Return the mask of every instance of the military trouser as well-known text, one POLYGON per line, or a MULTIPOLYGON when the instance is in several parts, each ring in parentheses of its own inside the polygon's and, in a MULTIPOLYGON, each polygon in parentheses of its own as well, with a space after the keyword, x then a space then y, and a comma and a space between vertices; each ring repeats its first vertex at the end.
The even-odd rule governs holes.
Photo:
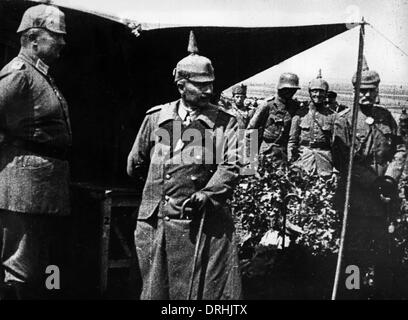
POLYGON ((382 217, 352 215, 352 212, 349 218, 345 245, 342 276, 344 274, 344 279, 340 283, 339 299, 382 299, 390 297, 391 292, 392 277, 390 257, 388 253, 388 238, 386 218, 382 217), (359 281, 360 289, 351 289, 346 287, 346 279, 351 274, 346 274, 346 268, 351 265, 357 266, 360 274, 359 281))
POLYGON ((57 248, 62 243, 58 239, 61 233, 60 222, 61 217, 55 217, 11 212, 6 210, 0 210, 0 256, 1 260, 0 271, 0 281, 7 287, 12 286, 18 288, 19 293, 16 294, 16 298, 38 299, 46 296, 47 291, 45 285, 45 281, 47 276, 46 269, 48 265, 56 264, 63 273, 60 263, 61 260, 52 260, 58 255, 62 254, 61 250, 57 248))
MULTIPOLYGON (((139 270, 143 283, 141 299, 155 300, 159 299, 186 300, 188 292, 199 220, 185 220, 153 217, 147 220, 138 220, 135 232, 135 244, 139 270)), ((241 299, 241 283, 238 265, 238 258, 232 222, 227 222, 213 215, 209 215, 205 223, 200 245, 192 295, 193 299, 241 299)))
POLYGON ((300 146, 299 150, 300 154, 299 158, 294 163, 294 165, 312 174, 316 173, 320 176, 325 177, 330 177, 333 173, 333 163, 331 151, 326 149, 305 147, 306 146, 300 146))

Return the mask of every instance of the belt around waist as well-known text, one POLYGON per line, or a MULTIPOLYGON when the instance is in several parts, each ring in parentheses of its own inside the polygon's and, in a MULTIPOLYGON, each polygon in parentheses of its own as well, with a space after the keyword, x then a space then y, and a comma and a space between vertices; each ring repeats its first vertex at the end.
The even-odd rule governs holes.
POLYGON ((67 159, 68 152, 67 149, 54 147, 39 143, 30 141, 20 140, 14 140, 7 143, 9 144, 9 145, 20 148, 27 151, 32 152, 41 156, 43 156, 58 159, 63 161, 67 159))
POLYGON ((312 148, 316 148, 326 150, 330 150, 330 145, 328 143, 322 142, 315 142, 305 141, 301 141, 300 144, 302 146, 306 146, 312 148))

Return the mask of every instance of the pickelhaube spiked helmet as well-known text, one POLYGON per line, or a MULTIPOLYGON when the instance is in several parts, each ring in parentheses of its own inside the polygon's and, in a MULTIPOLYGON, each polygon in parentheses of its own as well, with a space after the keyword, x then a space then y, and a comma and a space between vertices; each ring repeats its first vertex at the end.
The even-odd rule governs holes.
POLYGON ((214 69, 212 65, 211 60, 205 57, 198 54, 198 49, 196 40, 193 31, 191 31, 189 40, 188 49, 189 55, 178 62, 175 69, 173 70, 174 80, 176 82, 182 79, 186 79, 195 82, 210 82, 215 80, 214 69))
POLYGON ((23 15, 21 22, 17 31, 19 33, 27 30, 33 28, 41 28, 46 29, 52 32, 60 34, 66 34, 65 16, 63 12, 56 7, 51 5, 42 4, 34 6, 27 9, 23 15))
POLYGON ((323 90, 327 92, 329 90, 329 86, 328 82, 323 79, 322 78, 321 69, 319 69, 319 72, 316 78, 309 82, 309 90, 323 90))
MULTIPOLYGON (((369 70, 369 69, 365 56, 363 56, 363 63, 362 68, 361 81, 360 88, 364 89, 373 88, 377 88, 380 82, 380 78, 379 74, 375 71, 373 70, 369 70)), ((355 73, 352 78, 352 82, 353 86, 356 86, 357 78, 357 74, 355 73)))

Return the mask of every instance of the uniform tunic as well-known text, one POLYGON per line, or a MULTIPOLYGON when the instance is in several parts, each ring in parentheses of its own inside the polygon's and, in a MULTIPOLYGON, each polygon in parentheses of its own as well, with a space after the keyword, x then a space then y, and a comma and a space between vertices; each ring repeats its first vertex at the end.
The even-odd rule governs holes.
POLYGON ((271 154, 275 156, 279 159, 287 159, 287 146, 292 118, 296 113, 299 108, 298 102, 294 100, 285 101, 278 96, 269 98, 258 106, 255 113, 249 123, 247 129, 250 131, 256 129, 258 130, 258 135, 261 142, 259 153, 264 155, 271 154))
POLYGON ((298 114, 293 118, 289 135, 288 152, 289 161, 294 161, 294 165, 304 169, 310 173, 316 173, 323 176, 330 176, 333 172, 334 165, 332 152, 333 144, 339 136, 344 140, 348 132, 344 123, 341 123, 340 118, 330 110, 322 106, 314 108, 311 106, 306 114, 298 114))
POLYGON ((236 117, 239 127, 239 128, 243 129, 247 128, 248 124, 255 112, 255 109, 251 108, 249 108, 245 110, 238 108, 234 103, 230 109, 229 109, 233 116, 234 115, 236 117))
POLYGON ((4 281, 34 282, 39 280, 45 275, 45 268, 49 263, 50 245, 60 243, 52 237, 59 232, 58 226, 60 222, 56 217, 70 215, 69 196, 69 166, 63 157, 71 143, 71 132, 67 104, 48 72, 48 66, 39 59, 34 59, 21 53, 0 71, 0 131, 2 138, 0 144, 0 252, 2 265, 4 269, 4 281))
MULTIPOLYGON (((397 130, 397 124, 389 111, 381 106, 375 104, 370 112, 363 113, 360 108, 358 113, 356 139, 356 147, 353 164, 350 199, 349 217, 345 248, 345 266, 352 264, 359 266, 361 275, 362 286, 361 290, 343 290, 342 297, 352 299, 356 298, 360 299, 369 297, 382 298, 390 294, 389 289, 390 284, 387 252, 388 248, 387 217, 392 212, 392 207, 381 200, 379 193, 375 186, 376 178, 386 175, 398 180, 400 174, 395 156, 397 157, 395 145, 397 130), (370 278, 374 280, 375 285, 371 287, 367 285, 370 278)), ((344 209, 347 165, 343 164, 336 196, 336 207, 342 214, 344 209)), ((351 109, 347 109, 339 114, 351 123, 352 115, 351 109)), ((348 150, 342 157, 345 164, 348 160, 348 150)))
POLYGON ((0 130, 6 139, 0 145, 0 209, 30 214, 69 215, 68 182, 68 164, 65 160, 52 157, 53 154, 63 155, 71 144, 71 132, 67 104, 48 73, 48 67, 40 60, 35 60, 21 53, 0 71, 0 130))
POLYGON ((230 197, 239 175, 237 140, 237 122, 235 118, 212 105, 200 110, 193 121, 189 125, 184 124, 179 114, 181 100, 152 108, 147 113, 128 158, 128 173, 133 176, 138 176, 143 168, 148 169, 135 235, 135 243, 143 284, 142 299, 186 299, 187 295, 199 219, 200 215, 196 212, 187 219, 181 219, 180 210, 184 201, 197 191, 204 191, 210 200, 199 256, 198 270, 195 275, 193 296, 204 299, 236 299, 240 297, 241 291, 233 222, 226 200, 230 197))

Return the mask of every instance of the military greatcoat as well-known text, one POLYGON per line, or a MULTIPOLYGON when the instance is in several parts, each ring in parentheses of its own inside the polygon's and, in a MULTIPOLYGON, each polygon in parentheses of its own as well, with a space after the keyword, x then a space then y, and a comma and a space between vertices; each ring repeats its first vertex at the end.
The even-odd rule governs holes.
POLYGON ((48 66, 41 60, 21 53, 0 71, 0 236, 0 258, 5 271, 4 281, 33 282, 44 275, 48 261, 49 245, 59 243, 51 239, 51 235, 57 236, 61 216, 66 216, 70 214, 69 191, 69 165, 65 159, 66 153, 71 144, 71 130, 67 104, 48 72, 48 66))
POLYGON ((148 171, 141 204, 139 210, 135 238, 136 251, 143 284, 142 299, 187 299, 188 290, 198 226, 201 214, 195 210, 189 218, 180 216, 182 204, 196 191, 203 191, 210 200, 208 205, 203 237, 199 250, 198 268, 194 276, 193 298, 208 299, 238 299, 241 294, 241 288, 233 223, 230 211, 226 203, 239 177, 239 164, 236 133, 238 128, 236 119, 212 104, 201 109, 195 119, 188 125, 184 124, 179 114, 179 107, 182 102, 179 100, 174 102, 152 108, 147 113, 128 158, 128 173, 132 176, 138 176, 144 167, 148 171))
MULTIPOLYGON (((387 221, 397 211, 392 202, 388 203, 382 200, 377 184, 378 178, 386 175, 398 181, 403 165, 399 160, 400 156, 396 151, 397 124, 390 112, 385 108, 379 105, 374 105, 371 109, 369 108, 364 112, 359 108, 357 121, 356 144, 352 174, 348 226, 345 247, 345 265, 357 265, 360 269, 362 285, 361 290, 351 290, 344 289, 342 296, 349 299, 370 297, 377 298, 383 298, 390 294, 390 275, 388 249, 390 235, 387 232, 387 221), (374 286, 370 284, 374 278, 374 286)), ((340 178, 336 196, 336 206, 340 213, 344 211, 348 151, 342 155, 344 164, 340 174, 340 178)), ((346 109, 339 115, 345 118, 351 124, 352 114, 351 109, 346 109)))
POLYGON ((294 165, 298 166, 311 173, 316 173, 322 176, 330 176, 333 172, 334 165, 333 152, 333 147, 340 142, 347 143, 349 131, 345 121, 336 114, 323 106, 314 107, 310 106, 308 111, 302 114, 298 114, 293 118, 289 135, 288 152, 289 161, 293 161, 294 165))

